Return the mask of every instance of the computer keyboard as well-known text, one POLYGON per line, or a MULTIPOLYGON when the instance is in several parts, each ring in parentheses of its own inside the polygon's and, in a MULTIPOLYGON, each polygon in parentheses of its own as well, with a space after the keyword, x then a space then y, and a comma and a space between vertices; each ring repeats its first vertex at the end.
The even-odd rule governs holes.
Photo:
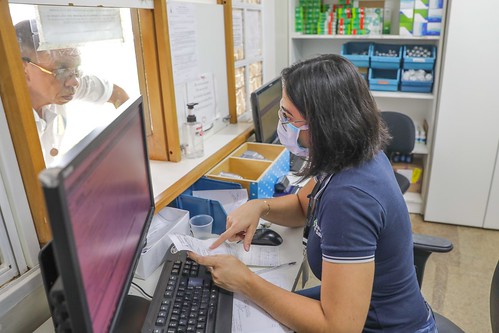
POLYGON ((211 275, 204 266, 200 265, 188 258, 185 251, 177 252, 173 244, 167 252, 167 256, 141 332, 146 333, 166 333, 185 332, 204 333, 213 332, 220 333, 231 332, 232 322, 233 293, 218 287, 213 283, 211 275))

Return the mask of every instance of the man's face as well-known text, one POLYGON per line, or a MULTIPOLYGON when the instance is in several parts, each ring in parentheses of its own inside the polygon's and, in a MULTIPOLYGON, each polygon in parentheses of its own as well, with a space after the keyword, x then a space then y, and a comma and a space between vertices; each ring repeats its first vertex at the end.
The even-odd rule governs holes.
MULTIPOLYGON (((71 75, 64 77, 56 77, 46 72, 32 64, 25 62, 25 73, 34 109, 38 109, 45 105, 52 104, 64 104, 72 100, 79 84, 79 79, 75 75, 71 75)), ((74 49, 61 49, 63 50, 41 51, 37 52, 35 56, 30 58, 33 63, 47 70, 52 72, 63 69, 76 70, 80 64, 81 60, 78 52, 74 49)))

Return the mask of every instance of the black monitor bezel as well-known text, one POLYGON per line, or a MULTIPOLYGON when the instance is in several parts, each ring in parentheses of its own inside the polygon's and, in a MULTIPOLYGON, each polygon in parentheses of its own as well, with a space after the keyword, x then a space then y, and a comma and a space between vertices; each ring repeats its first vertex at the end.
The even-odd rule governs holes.
POLYGON ((53 248, 55 260, 63 287, 72 328, 77 331, 92 332, 93 329, 83 283, 82 276, 78 262, 73 231, 71 223, 65 223, 70 220, 68 212, 65 208, 66 204, 64 189, 64 175, 71 172, 72 167, 78 164, 116 128, 123 122, 132 119, 136 114, 137 107, 141 119, 144 151, 147 164, 146 170, 148 179, 151 202, 147 218, 143 227, 131 266, 124 283, 123 291, 118 300, 115 313, 110 324, 110 333, 115 329, 136 268, 149 226, 153 216, 155 207, 149 164, 143 105, 143 100, 140 95, 137 99, 131 99, 119 108, 119 115, 107 125, 95 129, 64 155, 56 166, 45 169, 40 173, 39 178, 44 192, 49 220, 53 237, 51 241, 53 248), (58 204, 63 202, 63 208, 58 204))
POLYGON ((268 141, 264 141, 263 135, 263 131, 261 119, 264 114, 270 111, 261 108, 259 97, 275 85, 281 83, 281 78, 282 77, 278 76, 260 87, 251 93, 250 97, 254 127, 255 137, 255 141, 258 142, 272 143, 277 137, 277 129, 272 140, 268 141))

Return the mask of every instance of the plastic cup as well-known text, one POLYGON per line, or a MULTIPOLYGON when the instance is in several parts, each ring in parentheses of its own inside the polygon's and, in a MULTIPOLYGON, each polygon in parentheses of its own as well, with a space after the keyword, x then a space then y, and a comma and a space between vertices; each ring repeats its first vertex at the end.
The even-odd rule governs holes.
POLYGON ((210 238, 212 231, 213 217, 209 215, 197 215, 190 218, 189 223, 192 234, 194 238, 201 239, 205 239, 210 238))

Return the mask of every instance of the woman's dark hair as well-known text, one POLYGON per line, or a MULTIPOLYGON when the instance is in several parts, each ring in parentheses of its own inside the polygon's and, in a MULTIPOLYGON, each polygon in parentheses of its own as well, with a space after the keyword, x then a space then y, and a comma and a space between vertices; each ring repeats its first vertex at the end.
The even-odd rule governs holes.
POLYGON ((308 123, 310 136, 309 161, 308 167, 300 175, 305 177, 318 175, 324 172, 332 173, 358 165, 373 158, 377 153, 385 147, 390 137, 365 80, 359 73, 356 67, 346 59, 338 55, 328 54, 297 63, 281 71, 283 86, 287 96, 308 123))

